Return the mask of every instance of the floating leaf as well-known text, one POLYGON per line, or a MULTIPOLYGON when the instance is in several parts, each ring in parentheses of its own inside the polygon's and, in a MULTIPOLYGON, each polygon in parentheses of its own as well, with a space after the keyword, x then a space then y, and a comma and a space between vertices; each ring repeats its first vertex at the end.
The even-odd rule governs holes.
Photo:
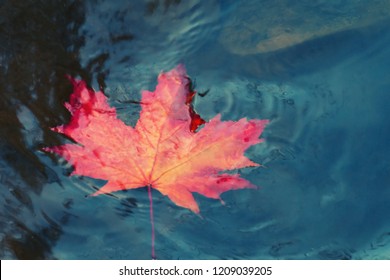
POLYGON ((88 88, 84 82, 71 79, 74 87, 69 103, 64 104, 72 116, 69 123, 52 129, 71 138, 77 143, 46 148, 44 150, 54 152, 67 160, 74 168, 72 175, 81 175, 106 180, 106 184, 93 195, 97 195, 148 186, 151 200, 151 187, 167 196, 177 205, 199 213, 199 207, 193 196, 194 191, 209 198, 220 199, 220 194, 226 191, 254 187, 251 183, 236 174, 223 173, 223 171, 259 165, 244 157, 244 151, 251 146, 262 141, 259 137, 268 121, 264 120, 256 120, 222 121, 219 114, 206 123, 195 111, 191 103, 195 94, 183 66, 180 65, 174 69, 158 76, 158 84, 154 92, 142 91, 140 118, 134 128, 117 118, 116 110, 108 105, 106 96, 100 91, 96 92, 88 88))

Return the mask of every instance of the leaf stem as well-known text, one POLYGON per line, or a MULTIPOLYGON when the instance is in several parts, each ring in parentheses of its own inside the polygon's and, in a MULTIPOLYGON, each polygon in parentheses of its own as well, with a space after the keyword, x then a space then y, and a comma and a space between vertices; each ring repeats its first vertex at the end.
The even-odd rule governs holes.
POLYGON ((150 205, 150 218, 152 235, 151 239, 151 255, 152 259, 156 259, 155 252, 155 238, 154 221, 153 208, 152 191, 152 190, 150 183, 147 187, 148 189, 148 193, 150 205))

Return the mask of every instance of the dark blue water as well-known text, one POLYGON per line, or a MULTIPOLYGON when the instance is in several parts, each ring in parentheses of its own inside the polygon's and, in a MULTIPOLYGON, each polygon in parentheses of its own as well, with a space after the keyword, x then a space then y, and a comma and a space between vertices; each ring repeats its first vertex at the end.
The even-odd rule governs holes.
POLYGON ((156 254, 158 259, 390 259, 390 130, 389 126, 390 92, 390 60, 389 1, 269 1, 213 1, 147 0, 137 1, 0 1, 0 213, 0 259, 150 259, 151 234, 147 188, 96 197, 86 197, 104 183, 90 178, 68 176, 72 169, 65 161, 41 151, 41 147, 62 144, 67 140, 48 128, 68 122, 70 115, 63 106, 72 91, 65 74, 81 77, 92 87, 104 90, 111 104, 117 108, 120 118, 130 125, 136 124, 140 107, 128 101, 140 100, 141 89, 154 90, 158 73, 184 63, 198 90, 210 92, 204 97, 196 99, 195 109, 207 120, 220 112, 225 120, 237 120, 243 117, 271 120, 264 133, 265 142, 249 149, 245 155, 264 166, 240 170, 241 176, 261 187, 257 190, 230 191, 221 195, 226 204, 196 194, 202 217, 175 205, 157 191, 153 192, 156 235, 156 254))

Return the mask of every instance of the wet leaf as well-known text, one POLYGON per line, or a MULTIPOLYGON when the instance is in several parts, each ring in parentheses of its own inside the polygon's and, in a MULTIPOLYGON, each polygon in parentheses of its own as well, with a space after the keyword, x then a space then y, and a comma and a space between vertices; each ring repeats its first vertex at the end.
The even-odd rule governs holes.
POLYGON ((72 116, 70 123, 52 129, 73 139, 76 143, 47 148, 45 150, 57 153, 74 166, 73 175, 82 175, 108 181, 95 195, 147 186, 157 190, 171 199, 175 204, 198 213, 199 207, 193 196, 195 192, 210 198, 219 199, 221 193, 231 190, 255 187, 250 182, 235 174, 222 173, 224 171, 259 165, 246 157, 243 152, 251 146, 262 141, 259 137, 268 121, 264 120, 248 120, 244 118, 238 121, 222 121, 219 114, 206 123, 195 111, 191 103, 195 94, 183 66, 180 65, 174 69, 158 76, 158 84, 154 92, 144 91, 142 95, 140 117, 135 127, 128 126, 117 117, 116 110, 108 105, 106 96, 102 92, 89 89, 83 81, 72 80, 74 87, 74 91, 66 105, 72 116))

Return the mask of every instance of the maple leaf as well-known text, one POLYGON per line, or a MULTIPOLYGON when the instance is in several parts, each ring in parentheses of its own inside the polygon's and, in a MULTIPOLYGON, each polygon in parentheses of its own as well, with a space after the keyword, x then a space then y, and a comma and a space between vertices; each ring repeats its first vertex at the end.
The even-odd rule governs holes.
POLYGON ((235 174, 221 173, 222 171, 260 165, 246 158, 244 151, 249 147, 263 141, 259 138, 268 120, 256 120, 222 121, 219 114, 207 123, 196 113, 191 104, 195 93, 191 88, 184 66, 180 65, 174 69, 158 76, 158 84, 154 92, 143 91, 142 96, 140 117, 135 127, 128 126, 117 117, 116 110, 108 105, 106 96, 100 91, 96 92, 86 87, 85 82, 71 79, 75 90, 65 105, 72 115, 69 123, 52 129, 71 138, 77 143, 65 144, 60 146, 45 148, 46 151, 54 152, 66 159, 74 168, 72 175, 82 175, 108 181, 95 195, 148 186, 157 190, 168 197, 177 205, 199 213, 199 208, 193 196, 194 192, 210 198, 220 199, 220 194, 226 191, 254 187, 250 182, 235 174))

